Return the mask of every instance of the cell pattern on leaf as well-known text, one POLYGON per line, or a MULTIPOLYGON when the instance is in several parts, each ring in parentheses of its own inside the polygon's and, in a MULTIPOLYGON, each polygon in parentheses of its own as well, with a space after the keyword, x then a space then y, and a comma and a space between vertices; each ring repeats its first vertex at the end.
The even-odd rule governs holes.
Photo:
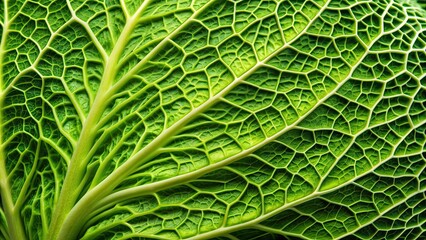
POLYGON ((156 0, 18 0, 0 2, 0 239, 366 239, 426 239, 426 6, 424 1, 404 0, 156 0))

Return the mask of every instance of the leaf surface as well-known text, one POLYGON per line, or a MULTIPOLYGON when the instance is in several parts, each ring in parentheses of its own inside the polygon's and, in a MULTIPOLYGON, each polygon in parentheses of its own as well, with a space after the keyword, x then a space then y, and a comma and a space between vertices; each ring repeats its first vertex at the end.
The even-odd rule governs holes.
POLYGON ((84 1, 80 0, 28 1, 21 0, 0 2, 0 110, 0 239, 355 239, 426 239, 426 169, 426 13, 424 3, 406 0, 352 1, 192 0, 136 0, 84 1))

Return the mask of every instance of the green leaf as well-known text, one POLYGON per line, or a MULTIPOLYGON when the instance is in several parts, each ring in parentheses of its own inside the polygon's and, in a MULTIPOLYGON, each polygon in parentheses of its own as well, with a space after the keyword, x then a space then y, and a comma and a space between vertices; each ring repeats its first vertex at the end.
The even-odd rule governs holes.
POLYGON ((135 0, 53 0, 19 0, 0 2, 0 239, 292 239, 426 239, 426 15, 423 1, 405 0, 356 1, 246 0, 135 0))

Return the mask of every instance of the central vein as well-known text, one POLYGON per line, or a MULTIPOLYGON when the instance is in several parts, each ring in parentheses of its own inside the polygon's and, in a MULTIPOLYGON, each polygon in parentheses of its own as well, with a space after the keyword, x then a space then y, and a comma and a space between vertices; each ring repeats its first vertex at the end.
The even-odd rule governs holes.
MULTIPOLYGON (((83 127, 78 141, 70 162, 59 198, 55 207, 47 239, 57 239, 59 233, 64 226, 63 223, 69 213, 75 204, 82 191, 81 184, 83 178, 86 171, 86 165, 88 161, 87 156, 96 138, 96 130, 95 126, 101 117, 106 106, 108 93, 113 85, 116 76, 118 63, 123 52, 138 21, 140 15, 150 2, 150 0, 146 0, 141 6, 135 14, 128 20, 121 33, 106 63, 102 79, 96 97, 86 120, 83 124, 83 127)), ((78 232, 69 232, 68 238, 74 238, 78 232)))

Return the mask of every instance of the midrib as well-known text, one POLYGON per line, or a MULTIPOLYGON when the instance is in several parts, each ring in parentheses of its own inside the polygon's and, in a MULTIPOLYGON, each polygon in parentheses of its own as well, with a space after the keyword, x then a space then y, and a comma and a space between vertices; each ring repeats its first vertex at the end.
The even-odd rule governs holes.
MULTIPOLYGON (((192 111, 187 115, 162 132, 157 138, 141 150, 131 157, 110 175, 99 184, 83 196, 71 211, 64 225, 75 227, 70 225, 76 224, 74 220, 78 218, 83 222, 87 219, 84 217, 92 211, 95 203, 109 194, 119 182, 124 179, 138 166, 139 166, 154 156, 156 150, 160 148, 169 138, 178 132, 181 127, 189 122, 201 113, 210 107, 218 101, 236 86, 253 73, 291 44, 299 38, 296 37, 283 46, 276 50, 263 60, 258 62, 255 66, 236 79, 219 93, 192 111), (86 206, 92 206, 89 208, 86 206)), ((305 28, 298 36, 303 35, 312 23, 325 9, 328 4, 328 1, 318 12, 316 16, 305 28)), ((64 237, 67 231, 62 231, 64 237)))
MULTIPOLYGON (((86 157, 95 139, 95 126, 101 116, 107 101, 106 97, 114 82, 117 64, 128 40, 128 37, 137 23, 138 16, 143 10, 148 5, 149 1, 145 1, 138 11, 126 24, 114 49, 108 59, 98 92, 87 119, 84 123, 80 137, 73 155, 71 159, 64 183, 52 221, 50 228, 51 237, 55 238, 57 232, 65 218, 67 213, 72 209, 79 194, 78 187, 83 175, 87 160, 86 157)), ((231 84, 221 91, 221 93, 210 99, 200 107, 193 111, 164 132, 148 146, 138 153, 122 166, 118 169, 125 170, 126 174, 120 174, 119 170, 112 175, 120 177, 127 175, 129 170, 128 165, 132 166, 141 158, 146 160, 150 158, 152 154, 145 154, 159 148, 162 142, 170 136, 175 134, 181 125, 185 124, 215 103, 244 79, 262 66, 267 61, 281 51, 285 47, 281 47, 263 61, 259 62, 247 72, 238 78, 231 84)), ((105 181, 103 185, 109 185, 110 181, 105 181)), ((107 180, 114 180, 114 178, 107 178, 107 180)), ((286 44, 287 47, 292 41, 286 44)))
MULTIPOLYGON (((235 87, 260 68, 267 62, 278 54, 284 49, 291 45, 295 41, 297 41, 298 37, 296 37, 278 49, 276 50, 263 60, 258 62, 249 70, 240 76, 235 78, 233 82, 223 89, 216 95, 209 99, 201 105, 191 111, 191 112, 168 128, 163 131, 160 135, 145 147, 138 152, 137 152, 132 156, 109 176, 94 189, 99 188, 108 189, 116 183, 123 179, 134 169, 155 155, 155 151, 161 147, 170 137, 174 135, 185 125, 207 109, 216 103, 221 99, 235 87)), ((313 19, 298 36, 303 35, 315 19, 313 19)), ((316 17, 318 17, 328 4, 328 1, 317 13, 316 17)))
MULTIPOLYGON (((61 214, 60 219, 53 218, 48 239, 71 239, 75 238, 80 225, 82 222, 82 215, 88 214, 85 212, 75 215, 74 213, 80 210, 88 211, 91 206, 90 202, 94 202, 109 193, 108 187, 100 192, 89 191, 76 204, 75 200, 79 193, 75 191, 78 187, 82 176, 81 172, 84 172, 87 161, 86 157, 89 152, 95 137, 96 129, 96 124, 100 118, 109 98, 118 89, 117 86, 121 82, 115 83, 113 82, 120 56, 124 49, 125 43, 129 40, 127 37, 138 23, 138 18, 150 1, 151 0, 147 0, 143 4, 131 19, 127 22, 118 42, 123 39, 123 46, 113 50, 108 60, 98 92, 93 105, 86 121, 83 126, 83 129, 78 142, 67 173, 58 203, 55 207, 57 209, 63 209, 56 214, 61 214), (74 193, 74 200, 66 194, 74 193), (86 136, 90 136, 82 140, 82 136, 86 136), (65 214, 62 213, 65 208, 65 214), (115 60, 112 56, 116 56, 115 60)), ((170 36, 159 43, 152 52, 147 55, 141 62, 145 62, 162 48, 170 36)), ((203 7, 195 12, 192 17, 185 21, 182 25, 188 24, 192 18, 198 14, 207 6, 216 1, 212 0, 203 7)), ((100 188, 95 186, 94 191, 100 188)), ((178 29, 182 28, 181 25, 178 29)))
MULTIPOLYGON (((81 191, 80 185, 85 173, 87 160, 87 155, 91 148, 96 136, 96 130, 95 126, 101 117, 104 110, 108 102, 106 98, 112 86, 113 86, 117 71, 116 71, 118 63, 131 34, 138 22, 139 15, 146 9, 151 0, 147 0, 142 4, 138 10, 126 23, 110 55, 107 60, 100 84, 94 101, 88 116, 83 125, 78 142, 71 158, 58 201, 55 207, 47 239, 57 239, 58 234, 63 226, 63 222, 69 212, 73 207, 81 191)), ((67 239, 73 237, 71 232, 67 239)))
MULTIPOLYGON (((350 78, 357 67, 369 52, 367 50, 359 59, 345 79, 344 79, 332 90, 328 94, 318 101, 315 105, 296 121, 275 134, 265 139, 260 143, 249 148, 233 156, 186 174, 180 175, 157 182, 151 183, 144 185, 119 191, 107 196, 96 204, 98 210, 115 203, 121 199, 127 199, 152 193, 186 182, 218 169, 238 160, 242 159, 242 158, 251 154, 257 150, 281 136, 295 127, 301 122, 319 106, 336 93, 343 84, 350 78)), ((374 44, 374 40, 370 45, 374 44)))

